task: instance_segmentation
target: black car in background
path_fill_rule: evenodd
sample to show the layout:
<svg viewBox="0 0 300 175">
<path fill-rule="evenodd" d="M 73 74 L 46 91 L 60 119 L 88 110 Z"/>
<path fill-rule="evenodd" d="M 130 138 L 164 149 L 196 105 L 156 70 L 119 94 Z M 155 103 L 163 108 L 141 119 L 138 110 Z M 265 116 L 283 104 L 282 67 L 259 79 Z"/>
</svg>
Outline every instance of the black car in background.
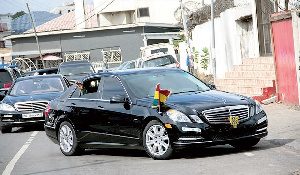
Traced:
<svg viewBox="0 0 300 175">
<path fill-rule="evenodd" d="M 53 74 L 57 74 L 58 70 L 58 67 L 52 67 L 50 68 L 40 69 L 32 71 L 26 72 L 25 71 L 25 76 L 29 76 L 44 75 Z"/>
<path fill-rule="evenodd" d="M 247 97 L 235 94 L 210 89 L 208 86 L 194 76 L 180 69 L 174 68 L 153 68 L 151 69 L 134 69 L 123 71 L 100 73 L 88 76 L 83 79 L 84 92 L 74 84 L 63 95 L 49 103 L 46 112 L 46 117 L 44 126 L 46 134 L 51 140 L 60 145 L 60 149 L 65 156 L 76 155 L 89 148 L 137 148 L 144 149 L 152 159 L 168 159 L 176 149 L 193 146 L 202 147 L 224 144 L 229 144 L 238 148 L 248 148 L 257 144 L 261 138 L 267 135 L 267 116 L 260 104 Z M 159 82 L 160 88 L 170 90 L 171 94 L 167 101 L 158 108 L 152 108 L 156 87 Z"/>
<path fill-rule="evenodd" d="M 45 120 L 44 112 L 49 102 L 50 101 L 59 96 L 70 86 L 68 80 L 60 75 L 42 75 L 36 76 L 24 77 L 18 78 L 13 84 L 5 97 L 0 103 L 0 122 L 1 132 L 4 133 L 11 132 L 13 127 L 21 127 L 31 125 L 43 124 Z"/>
<path fill-rule="evenodd" d="M 79 80 L 86 75 L 95 73 L 95 71 L 93 67 L 89 61 L 85 60 L 81 60 L 79 61 L 69 61 L 61 63 L 59 67 L 58 66 L 58 71 L 57 73 L 62 75 L 66 77 L 72 84 Z"/>
</svg>

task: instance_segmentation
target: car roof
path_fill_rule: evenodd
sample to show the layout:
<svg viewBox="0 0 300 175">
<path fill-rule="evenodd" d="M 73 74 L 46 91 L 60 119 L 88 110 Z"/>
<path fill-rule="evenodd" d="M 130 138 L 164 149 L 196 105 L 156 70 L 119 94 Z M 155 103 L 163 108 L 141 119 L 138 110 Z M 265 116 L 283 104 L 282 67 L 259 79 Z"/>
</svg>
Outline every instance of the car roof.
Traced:
<svg viewBox="0 0 300 175">
<path fill-rule="evenodd" d="M 119 70 L 113 71 L 103 72 L 92 74 L 89 75 L 84 78 L 83 79 L 84 82 L 87 79 L 99 77 L 105 75 L 117 75 L 115 76 L 121 75 L 119 76 L 126 75 L 136 74 L 147 73 L 154 73 L 158 72 L 173 71 L 177 71 L 179 72 L 184 71 L 184 70 L 176 68 L 157 67 L 156 67 L 152 67 L 154 68 L 141 68 L 133 69 Z"/>
<path fill-rule="evenodd" d="M 89 61 L 85 60 L 80 60 L 76 61 L 71 61 L 63 62 L 59 65 L 62 66 L 70 65 L 79 64 L 91 64 Z"/>
<path fill-rule="evenodd" d="M 32 71 L 26 72 L 24 73 L 28 73 L 41 72 L 45 72 L 51 70 L 58 70 L 58 67 L 50 67 L 52 68 L 47 68 L 34 70 Z"/>
</svg>

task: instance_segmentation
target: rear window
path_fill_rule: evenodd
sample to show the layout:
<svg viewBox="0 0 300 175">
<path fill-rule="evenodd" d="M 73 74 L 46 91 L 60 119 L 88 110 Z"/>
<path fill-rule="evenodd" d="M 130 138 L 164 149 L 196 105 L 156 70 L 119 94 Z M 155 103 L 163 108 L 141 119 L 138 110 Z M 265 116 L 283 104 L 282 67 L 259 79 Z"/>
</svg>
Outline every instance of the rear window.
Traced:
<svg viewBox="0 0 300 175">
<path fill-rule="evenodd" d="M 170 55 L 166 55 L 166 56 L 161 57 L 148 60 L 149 61 L 145 61 L 144 66 L 145 67 L 159 67 L 175 63 L 175 61 L 174 57 Z"/>
<path fill-rule="evenodd" d="M 94 73 L 94 69 L 92 68 L 91 64 L 79 64 L 75 65 L 64 65 L 66 66 L 62 65 L 59 69 L 60 69 L 59 72 L 61 74 L 67 76 L 82 75 Z"/>
<path fill-rule="evenodd" d="M 12 78 L 10 74 L 7 70 L 3 69 L 1 70 L 0 68 L 0 83 L 8 83 L 12 82 Z"/>
</svg>

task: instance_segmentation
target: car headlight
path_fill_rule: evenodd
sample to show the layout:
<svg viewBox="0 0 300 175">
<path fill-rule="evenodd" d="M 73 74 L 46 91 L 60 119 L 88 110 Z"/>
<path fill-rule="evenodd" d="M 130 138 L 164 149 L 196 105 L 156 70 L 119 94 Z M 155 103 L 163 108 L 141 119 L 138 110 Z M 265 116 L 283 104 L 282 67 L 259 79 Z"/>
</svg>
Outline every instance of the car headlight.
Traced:
<svg viewBox="0 0 300 175">
<path fill-rule="evenodd" d="M 169 118 L 175 122 L 187 122 L 191 123 L 191 120 L 184 114 L 178 111 L 174 110 L 168 110 L 166 114 L 170 117 Z"/>
<path fill-rule="evenodd" d="M 193 120 L 198 123 L 205 123 L 196 115 L 189 115 L 192 119 Z"/>
<path fill-rule="evenodd" d="M 12 107 L 12 106 L 5 103 L 1 103 L 0 106 L 0 111 L 15 111 L 14 107 Z"/>
<path fill-rule="evenodd" d="M 257 114 L 263 111 L 263 109 L 261 105 L 258 101 L 256 101 L 255 112 L 255 114 Z"/>
</svg>

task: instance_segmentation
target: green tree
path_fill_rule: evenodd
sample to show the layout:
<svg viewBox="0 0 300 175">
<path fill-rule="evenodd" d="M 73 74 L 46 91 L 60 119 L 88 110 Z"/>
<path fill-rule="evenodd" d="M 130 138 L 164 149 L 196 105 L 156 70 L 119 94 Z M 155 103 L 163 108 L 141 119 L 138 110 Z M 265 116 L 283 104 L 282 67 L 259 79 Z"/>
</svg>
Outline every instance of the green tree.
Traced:
<svg viewBox="0 0 300 175">
<path fill-rule="evenodd" d="M 199 51 L 196 51 L 195 47 L 192 47 L 192 53 L 194 60 L 195 63 L 198 63 L 199 57 Z"/>
<path fill-rule="evenodd" d="M 207 48 L 205 47 L 202 49 L 203 55 L 201 55 L 201 59 L 200 62 L 201 68 L 204 68 L 202 69 L 207 70 L 209 61 L 209 53 Z"/>
<path fill-rule="evenodd" d="M 173 45 L 176 47 L 178 47 L 180 42 L 183 42 L 184 40 L 184 35 L 179 35 L 177 36 L 181 39 L 173 40 Z"/>
<path fill-rule="evenodd" d="M 12 14 L 12 19 L 15 19 L 19 17 L 25 15 L 23 14 L 27 14 L 23 11 L 18 11 L 20 12 L 16 12 L 13 16 Z"/>
</svg>

